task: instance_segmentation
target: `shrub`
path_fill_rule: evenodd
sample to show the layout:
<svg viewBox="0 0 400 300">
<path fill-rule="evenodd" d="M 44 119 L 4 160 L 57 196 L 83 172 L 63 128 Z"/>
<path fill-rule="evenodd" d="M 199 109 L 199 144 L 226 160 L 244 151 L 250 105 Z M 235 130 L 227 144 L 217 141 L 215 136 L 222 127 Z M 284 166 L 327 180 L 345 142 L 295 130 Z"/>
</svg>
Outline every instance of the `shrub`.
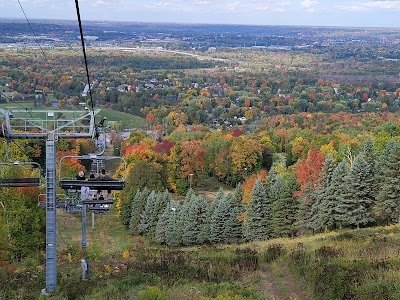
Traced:
<svg viewBox="0 0 400 300">
<path fill-rule="evenodd" d="M 285 250 L 281 244 L 272 244 L 264 251 L 266 252 L 261 253 L 261 260 L 264 262 L 269 263 L 273 261 L 279 257 L 285 254 Z"/>
<path fill-rule="evenodd" d="M 161 300 L 165 299 L 165 297 L 162 292 L 161 289 L 155 286 L 147 286 L 149 287 L 145 287 L 145 289 L 139 292 L 137 296 L 138 296 L 137 300 Z"/>
</svg>

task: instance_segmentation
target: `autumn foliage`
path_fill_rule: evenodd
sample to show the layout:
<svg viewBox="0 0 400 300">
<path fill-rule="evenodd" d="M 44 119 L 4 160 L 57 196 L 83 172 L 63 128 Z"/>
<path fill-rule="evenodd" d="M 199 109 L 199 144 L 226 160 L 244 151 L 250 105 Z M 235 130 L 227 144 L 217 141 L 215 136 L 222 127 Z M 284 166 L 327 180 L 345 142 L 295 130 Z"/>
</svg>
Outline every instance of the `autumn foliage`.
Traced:
<svg viewBox="0 0 400 300">
<path fill-rule="evenodd" d="M 250 195 L 254 186 L 255 183 L 258 178 L 264 183 L 266 182 L 267 176 L 268 174 L 266 170 L 263 169 L 259 171 L 248 176 L 242 185 L 243 189 L 243 195 L 242 202 L 246 204 L 250 201 Z"/>
<path fill-rule="evenodd" d="M 316 150 L 314 146 L 312 146 L 308 153 L 307 157 L 298 161 L 295 166 L 294 173 L 295 173 L 297 182 L 300 184 L 301 190 L 303 190 L 309 185 L 315 187 L 318 183 L 320 171 L 322 170 L 325 159 L 323 155 L 320 151 Z"/>
</svg>

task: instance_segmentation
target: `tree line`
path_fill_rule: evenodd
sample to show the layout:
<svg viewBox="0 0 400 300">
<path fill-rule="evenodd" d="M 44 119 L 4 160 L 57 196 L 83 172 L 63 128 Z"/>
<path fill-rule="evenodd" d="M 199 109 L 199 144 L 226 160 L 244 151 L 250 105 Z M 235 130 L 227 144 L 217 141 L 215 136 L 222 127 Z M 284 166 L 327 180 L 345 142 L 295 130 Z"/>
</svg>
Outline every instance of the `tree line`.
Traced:
<svg viewBox="0 0 400 300">
<path fill-rule="evenodd" d="M 326 159 L 314 149 L 310 150 L 315 159 L 321 161 L 321 166 L 314 179 L 310 179 L 305 185 L 298 177 L 301 172 L 279 174 L 275 170 L 278 166 L 272 166 L 267 176 L 257 178 L 251 190 L 248 201 L 243 198 L 243 186 L 239 183 L 233 192 L 225 193 L 221 188 L 212 201 L 208 201 L 201 195 L 196 195 L 193 190 L 189 189 L 183 202 L 173 201 L 168 191 L 161 192 L 151 191 L 146 187 L 127 197 L 122 198 L 120 207 L 121 221 L 131 234 L 148 236 L 157 243 L 171 245 L 196 245 L 206 243 L 234 243 L 269 239 L 279 237 L 287 237 L 346 228 L 356 228 L 397 223 L 400 219 L 400 190 L 399 185 L 400 171 L 400 141 L 391 140 L 380 157 L 375 153 L 373 140 L 369 138 L 356 156 L 337 162 L 330 153 Z"/>
</svg>

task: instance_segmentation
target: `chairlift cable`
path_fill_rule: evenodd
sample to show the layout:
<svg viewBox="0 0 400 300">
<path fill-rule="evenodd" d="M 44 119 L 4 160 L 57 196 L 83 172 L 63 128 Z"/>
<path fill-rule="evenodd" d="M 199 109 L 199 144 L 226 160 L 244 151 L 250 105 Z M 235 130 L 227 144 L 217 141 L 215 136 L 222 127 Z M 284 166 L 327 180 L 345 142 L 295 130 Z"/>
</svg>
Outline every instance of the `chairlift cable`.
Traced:
<svg viewBox="0 0 400 300">
<path fill-rule="evenodd" d="M 92 96 L 90 79 L 88 67 L 87 58 L 86 52 L 84 39 L 83 35 L 83 31 L 80 14 L 79 5 L 78 0 L 75 0 L 76 8 L 77 15 L 80 33 L 82 49 L 83 53 L 85 66 L 87 79 L 89 89 L 88 90 L 89 95 L 90 97 L 92 112 L 94 120 L 95 122 L 94 108 L 94 104 Z"/>
<path fill-rule="evenodd" d="M 45 61 L 49 64 L 46 56 L 44 51 L 39 42 L 36 35 L 30 22 L 26 14 L 20 1 L 21 0 L 17 0 L 21 9 L 30 28 L 34 36 L 35 40 L 35 41 L 38 45 L 41 50 L 42 54 L 45 59 Z"/>
</svg>

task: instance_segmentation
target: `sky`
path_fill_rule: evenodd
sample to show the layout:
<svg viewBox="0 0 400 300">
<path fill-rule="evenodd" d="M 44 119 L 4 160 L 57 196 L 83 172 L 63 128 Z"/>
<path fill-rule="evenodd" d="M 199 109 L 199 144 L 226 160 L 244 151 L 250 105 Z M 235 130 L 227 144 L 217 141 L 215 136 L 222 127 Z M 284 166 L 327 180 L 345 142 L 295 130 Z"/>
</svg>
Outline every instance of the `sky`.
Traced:
<svg viewBox="0 0 400 300">
<path fill-rule="evenodd" d="M 271 0 L 123 0 L 80 0 L 79 4 L 82 20 L 96 20 L 142 22 L 162 22 L 185 23 L 218 24 L 278 25 L 336 26 L 375 27 L 391 27 L 400 28 L 400 0 L 285 0 L 281 1 Z M 55 19 L 76 20 L 75 0 L 19 0 L 26 14 L 29 19 Z M 0 0 L 0 18 L 25 18 L 17 0 Z"/>
</svg>

